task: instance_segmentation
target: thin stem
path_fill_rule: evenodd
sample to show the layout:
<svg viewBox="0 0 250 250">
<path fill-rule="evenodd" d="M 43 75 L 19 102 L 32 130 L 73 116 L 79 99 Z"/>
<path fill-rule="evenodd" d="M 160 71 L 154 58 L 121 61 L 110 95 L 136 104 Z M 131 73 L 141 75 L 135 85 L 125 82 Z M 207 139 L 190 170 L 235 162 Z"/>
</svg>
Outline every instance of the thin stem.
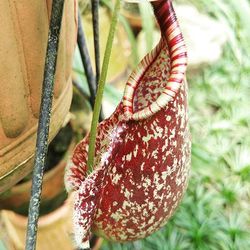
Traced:
<svg viewBox="0 0 250 250">
<path fill-rule="evenodd" d="M 88 85 L 90 93 L 90 104 L 93 110 L 94 108 L 95 101 L 96 95 L 96 88 L 97 90 L 96 78 L 93 72 L 93 69 L 92 69 L 90 56 L 88 50 L 85 36 L 82 23 L 81 14 L 79 10 L 78 13 L 78 31 L 77 40 L 78 46 L 80 53 L 83 66 L 87 80 Z M 99 117 L 99 121 L 103 120 L 104 116 L 101 110 Z"/>
<path fill-rule="evenodd" d="M 100 76 L 100 50 L 99 33 L 99 0 L 92 0 L 92 14 L 94 39 L 95 58 L 96 74 L 96 85 L 97 87 L 99 82 Z"/>
<path fill-rule="evenodd" d="M 80 52 L 81 58 L 83 65 L 89 88 L 90 94 L 90 103 L 92 108 L 94 108 L 96 92 L 96 81 L 91 64 L 91 61 L 87 46 L 86 40 L 82 24 L 80 9 L 78 12 L 78 30 L 77 39 L 78 47 Z"/>
<path fill-rule="evenodd" d="M 131 51 L 133 60 L 133 64 L 134 68 L 138 64 L 140 60 L 139 61 L 139 56 L 137 50 L 137 45 L 136 38 L 130 25 L 127 20 L 124 16 L 120 15 L 119 18 L 119 20 L 123 26 L 126 32 L 131 46 Z M 102 3 L 106 6 L 113 12 L 113 8 L 112 3 L 108 0 L 101 0 L 101 4 Z"/>
<path fill-rule="evenodd" d="M 109 34 L 105 51 L 104 57 L 100 79 L 97 92 L 96 98 L 93 115 L 91 126 L 89 147 L 88 156 L 87 166 L 89 171 L 93 171 L 94 161 L 95 151 L 95 147 L 97 128 L 99 115 L 100 113 L 103 94 L 104 89 L 107 76 L 107 74 L 110 58 L 113 43 L 115 31 L 118 19 L 118 15 L 120 7 L 120 0 L 116 0 L 115 7 L 113 14 L 112 21 L 110 27 Z"/>
<path fill-rule="evenodd" d="M 54 0 L 53 2 L 49 32 L 47 49 L 44 73 L 43 87 L 42 94 L 40 112 L 37 136 L 35 160 L 32 181 L 31 197 L 29 207 L 28 224 L 27 228 L 26 243 L 26 250 L 34 250 L 36 246 L 37 230 L 37 225 L 38 221 L 43 177 L 46 160 L 46 156 L 48 148 L 48 139 L 50 119 L 51 112 L 53 91 L 55 70 L 56 70 L 56 66 L 58 47 L 62 16 L 63 14 L 64 0 Z"/>
</svg>

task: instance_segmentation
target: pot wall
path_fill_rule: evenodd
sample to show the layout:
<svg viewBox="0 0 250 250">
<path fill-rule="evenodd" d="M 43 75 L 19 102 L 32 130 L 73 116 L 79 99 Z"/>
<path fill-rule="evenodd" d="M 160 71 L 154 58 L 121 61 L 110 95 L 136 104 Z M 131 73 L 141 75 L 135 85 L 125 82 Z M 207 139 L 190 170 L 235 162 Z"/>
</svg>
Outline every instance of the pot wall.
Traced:
<svg viewBox="0 0 250 250">
<path fill-rule="evenodd" d="M 1 81 L 0 94 L 0 193 L 12 186 L 29 173 L 32 169 L 36 138 L 36 133 L 39 114 L 45 57 L 47 44 L 49 21 L 52 3 L 52 0 L 42 1 L 37 0 L 33 1 L 31 5 L 29 0 L 11 0 L 7 1 L 0 1 L 1 16 L 0 21 L 0 77 Z M 59 50 L 57 61 L 52 113 L 49 141 L 54 137 L 64 121 L 70 106 L 72 95 L 72 89 L 70 73 L 73 54 L 75 45 L 77 29 L 77 0 L 65 1 L 64 12 L 60 37 Z"/>
</svg>

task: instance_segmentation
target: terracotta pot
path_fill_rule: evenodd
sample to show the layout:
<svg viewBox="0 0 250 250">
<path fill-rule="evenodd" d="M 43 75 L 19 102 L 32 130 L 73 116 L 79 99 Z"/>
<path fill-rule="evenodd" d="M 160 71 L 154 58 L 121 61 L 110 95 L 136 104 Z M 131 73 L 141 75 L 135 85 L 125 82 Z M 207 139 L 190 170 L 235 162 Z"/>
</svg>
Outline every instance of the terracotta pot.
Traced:
<svg viewBox="0 0 250 250">
<path fill-rule="evenodd" d="M 75 249 L 72 239 L 72 214 L 71 216 L 72 205 L 71 196 L 62 206 L 53 212 L 47 215 L 40 217 L 38 225 L 37 244 L 36 250 L 54 250 L 58 249 L 63 250 L 71 250 Z M 1 212 L 0 218 L 0 222 L 3 226 L 5 232 L 4 237 L 0 235 L 0 240 L 2 240 L 4 244 L 9 246 L 8 250 L 24 250 L 25 244 L 25 239 L 27 222 L 27 218 L 10 211 L 5 210 Z M 102 238 L 97 238 L 94 243 L 91 249 L 94 250 L 98 250 L 102 243 Z"/>
<path fill-rule="evenodd" d="M 15 184 L 30 172 L 32 168 L 35 146 L 37 125 L 39 114 L 44 65 L 48 33 L 49 19 L 51 8 L 52 0 L 42 1 L 36 1 L 32 4 L 27 0 L 21 0 L 17 1 L 0 1 L 0 9 L 3 11 L 0 19 L 0 74 L 1 78 L 0 101 L 0 194 Z M 69 109 L 72 96 L 71 75 L 71 63 L 76 40 L 77 24 L 77 0 L 65 2 L 64 14 L 60 39 L 56 73 L 53 104 L 49 140 L 51 141 L 61 126 Z"/>
<path fill-rule="evenodd" d="M 67 161 L 68 155 L 71 154 L 75 145 L 75 141 L 73 137 L 73 131 L 72 133 L 68 148 L 66 152 L 63 156 L 59 163 L 44 173 L 43 186 L 41 200 L 41 206 L 40 211 L 52 209 L 52 203 L 54 207 L 59 203 L 63 202 L 63 199 L 66 195 L 64 185 L 64 171 Z M 27 214 L 29 204 L 32 181 L 28 180 L 16 185 L 1 195 L 0 196 L 0 209 L 5 209 L 12 210 L 19 213 L 23 214 Z M 65 133 L 61 135 L 61 136 L 65 136 Z M 70 125 L 67 126 L 71 129 Z M 50 184 L 53 183 L 53 185 Z"/>
</svg>

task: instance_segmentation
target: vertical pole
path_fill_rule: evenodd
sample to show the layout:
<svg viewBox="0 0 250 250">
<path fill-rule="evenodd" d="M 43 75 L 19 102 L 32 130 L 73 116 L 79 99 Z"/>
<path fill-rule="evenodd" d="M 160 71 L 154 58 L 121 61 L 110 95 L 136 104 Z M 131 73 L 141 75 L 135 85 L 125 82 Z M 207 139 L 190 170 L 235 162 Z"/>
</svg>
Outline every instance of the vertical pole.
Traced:
<svg viewBox="0 0 250 250">
<path fill-rule="evenodd" d="M 37 232 L 37 227 L 39 214 L 40 202 L 42 188 L 42 184 L 47 152 L 48 148 L 48 139 L 51 111 L 53 92 L 54 78 L 56 67 L 57 55 L 60 31 L 64 4 L 64 0 L 53 0 L 51 18 L 50 23 L 48 40 L 45 64 L 43 85 L 41 103 L 39 120 L 37 136 L 35 160 L 32 181 L 31 197 L 29 207 L 28 223 L 27 227 L 26 244 L 26 250 L 35 250 L 36 246 Z"/>
</svg>

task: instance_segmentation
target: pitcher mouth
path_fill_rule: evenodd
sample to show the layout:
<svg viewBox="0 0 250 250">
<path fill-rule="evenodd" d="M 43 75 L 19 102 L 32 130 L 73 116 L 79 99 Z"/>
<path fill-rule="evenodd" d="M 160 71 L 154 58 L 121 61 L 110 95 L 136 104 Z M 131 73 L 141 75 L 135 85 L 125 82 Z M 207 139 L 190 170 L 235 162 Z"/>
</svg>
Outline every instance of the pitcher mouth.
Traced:
<svg viewBox="0 0 250 250">
<path fill-rule="evenodd" d="M 135 70 L 131 74 L 126 84 L 122 102 L 125 119 L 130 120 L 142 120 L 150 117 L 162 109 L 166 107 L 168 103 L 174 100 L 183 82 L 185 76 L 187 64 L 187 53 L 185 44 L 171 1 L 167 0 L 157 1 L 151 2 L 154 8 L 155 14 L 162 32 L 162 37 L 155 49 L 144 57 L 144 58 Z M 158 80 L 162 80 L 163 87 L 161 87 L 161 92 L 156 99 L 147 100 L 147 104 L 142 109 L 138 109 L 135 107 L 136 91 L 146 73 L 151 70 L 151 66 L 155 62 L 162 51 L 167 46 L 167 50 L 164 51 L 169 60 L 168 77 L 166 80 L 161 76 L 157 76 Z"/>
</svg>

